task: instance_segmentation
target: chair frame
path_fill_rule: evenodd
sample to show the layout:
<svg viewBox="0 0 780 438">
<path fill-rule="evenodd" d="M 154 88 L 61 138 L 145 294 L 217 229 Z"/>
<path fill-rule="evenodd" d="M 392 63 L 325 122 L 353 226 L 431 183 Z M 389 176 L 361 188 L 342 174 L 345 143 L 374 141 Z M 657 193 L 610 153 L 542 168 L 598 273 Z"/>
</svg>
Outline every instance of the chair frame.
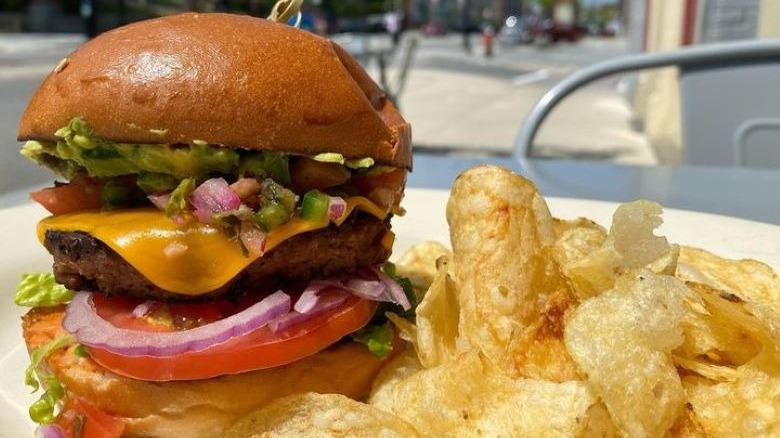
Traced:
<svg viewBox="0 0 780 438">
<path fill-rule="evenodd" d="M 667 67 L 677 67 L 681 72 L 705 69 L 712 69 L 730 66 L 769 63 L 777 63 L 780 59 L 780 39 L 775 40 L 756 40 L 699 45 L 666 52 L 630 55 L 594 64 L 577 71 L 557 84 L 547 92 L 543 96 L 533 108 L 524 123 L 514 149 L 515 158 L 523 160 L 531 157 L 534 140 L 543 122 L 555 106 L 577 89 L 592 82 L 615 74 Z"/>
</svg>

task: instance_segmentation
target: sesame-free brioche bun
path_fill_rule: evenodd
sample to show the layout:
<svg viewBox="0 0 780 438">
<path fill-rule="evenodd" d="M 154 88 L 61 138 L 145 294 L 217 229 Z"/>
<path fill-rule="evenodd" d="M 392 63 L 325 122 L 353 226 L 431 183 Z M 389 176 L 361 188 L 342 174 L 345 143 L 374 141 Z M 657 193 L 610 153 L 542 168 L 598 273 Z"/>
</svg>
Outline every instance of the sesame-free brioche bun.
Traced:
<svg viewBox="0 0 780 438">
<path fill-rule="evenodd" d="M 125 423 L 124 437 L 189 438 L 221 436 L 221 432 L 249 413 L 273 400 L 292 394 L 309 392 L 342 394 L 355 399 L 367 397 L 372 381 L 384 362 L 373 356 L 366 347 L 355 342 L 342 342 L 317 354 L 284 366 L 203 380 L 162 382 L 150 382 L 119 376 L 105 369 L 89 358 L 81 358 L 73 352 L 74 346 L 56 351 L 46 358 L 46 368 L 60 380 L 69 393 L 120 419 Z M 65 307 L 51 308 L 35 308 L 23 317 L 23 335 L 29 351 L 67 333 L 60 327 Z"/>
<path fill-rule="evenodd" d="M 348 158 L 372 157 L 380 164 L 411 168 L 411 133 L 408 125 L 379 88 L 348 53 L 329 40 L 289 26 L 253 17 L 214 13 L 210 14 L 186 13 L 136 23 L 107 32 L 88 42 L 65 58 L 45 79 L 30 101 L 20 122 L 19 140 L 56 140 L 54 133 L 74 117 L 81 117 L 94 131 L 96 137 L 116 142 L 152 144 L 186 144 L 197 140 L 227 147 L 269 150 L 310 155 L 328 152 L 340 153 Z"/>
</svg>

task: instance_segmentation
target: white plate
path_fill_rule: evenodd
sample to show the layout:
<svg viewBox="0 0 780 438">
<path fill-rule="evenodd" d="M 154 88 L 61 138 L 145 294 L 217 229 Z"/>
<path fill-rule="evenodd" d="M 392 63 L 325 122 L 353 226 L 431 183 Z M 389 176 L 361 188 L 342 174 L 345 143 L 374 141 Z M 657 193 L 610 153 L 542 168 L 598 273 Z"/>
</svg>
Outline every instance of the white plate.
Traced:
<svg viewBox="0 0 780 438">
<path fill-rule="evenodd" d="M 5 297 L 0 305 L 0 345 L 4 346 L 0 360 L 0 423 L 2 427 L 1 436 L 17 437 L 32 436 L 33 426 L 27 415 L 27 406 L 36 399 L 23 384 L 23 372 L 29 361 L 21 341 L 19 318 L 25 310 L 13 305 L 12 295 L 21 274 L 29 272 L 45 272 L 51 270 L 51 259 L 43 247 L 38 243 L 35 232 L 36 222 L 46 214 L 39 206 L 30 205 L 0 210 L 0 250 L 4 254 L 0 282 Z M 661 230 L 672 242 L 703 247 L 724 256 L 735 258 L 751 257 L 768 263 L 776 269 L 780 269 L 780 227 L 773 225 L 720 216 L 677 210 L 666 210 L 664 214 L 665 223 Z M 449 241 L 445 212 L 448 195 L 446 191 L 408 189 L 404 204 L 408 212 L 406 216 L 395 220 L 394 229 L 397 235 L 395 255 L 400 255 L 413 244 L 425 240 Z M 573 218 L 585 216 L 607 225 L 617 204 L 602 202 L 554 198 L 548 200 L 552 213 L 560 218 Z"/>
</svg>

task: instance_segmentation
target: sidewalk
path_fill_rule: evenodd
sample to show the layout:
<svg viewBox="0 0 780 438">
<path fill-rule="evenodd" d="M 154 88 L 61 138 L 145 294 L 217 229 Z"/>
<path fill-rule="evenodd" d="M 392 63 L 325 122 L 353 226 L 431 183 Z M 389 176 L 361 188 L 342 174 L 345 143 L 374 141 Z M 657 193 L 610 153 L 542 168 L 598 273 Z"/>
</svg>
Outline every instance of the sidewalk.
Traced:
<svg viewBox="0 0 780 438">
<path fill-rule="evenodd" d="M 85 41 L 86 37 L 81 34 L 47 34 L 25 33 L 0 33 L 0 57 L 4 57 L 8 55 L 15 54 L 46 53 L 60 53 L 71 50 Z"/>
<path fill-rule="evenodd" d="M 590 63 L 625 53 L 620 41 L 587 40 L 575 45 L 563 45 L 542 49 L 532 46 L 499 47 L 495 58 L 487 59 L 477 54 L 467 55 L 460 46 L 460 36 L 443 38 L 420 38 L 420 48 L 409 72 L 405 90 L 400 99 L 401 111 L 412 125 L 414 144 L 422 149 L 487 153 L 511 154 L 522 123 L 532 107 L 551 86 L 574 70 Z M 576 92 L 559 105 L 547 119 L 536 139 L 534 154 L 540 156 L 603 159 L 624 163 L 653 165 L 658 161 L 643 135 L 634 131 L 630 124 L 632 113 L 624 97 L 616 91 L 618 79 L 606 79 Z M 472 46 L 474 52 L 481 50 L 478 39 Z M 397 72 L 389 70 L 391 77 Z"/>
<path fill-rule="evenodd" d="M 78 34 L 62 34 L 0 33 L 0 80 L 10 80 L 36 76 L 43 77 L 55 66 L 58 60 L 76 48 L 86 40 L 85 36 Z"/>
</svg>

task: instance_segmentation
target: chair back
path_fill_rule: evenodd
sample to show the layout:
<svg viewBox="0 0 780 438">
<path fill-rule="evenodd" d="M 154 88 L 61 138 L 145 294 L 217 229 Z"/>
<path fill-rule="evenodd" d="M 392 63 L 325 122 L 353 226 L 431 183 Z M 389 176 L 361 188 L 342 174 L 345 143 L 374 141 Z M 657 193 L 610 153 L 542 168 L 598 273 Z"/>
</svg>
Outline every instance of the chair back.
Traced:
<svg viewBox="0 0 780 438">
<path fill-rule="evenodd" d="M 752 167 L 780 167 L 780 40 L 756 40 L 700 45 L 667 52 L 632 55 L 613 59 L 581 69 L 557 84 L 544 95 L 531 111 L 522 128 L 515 146 L 515 157 L 522 160 L 533 156 L 533 141 L 543 121 L 554 107 L 575 90 L 594 81 L 614 74 L 673 66 L 679 69 L 681 99 L 683 144 L 683 163 L 698 165 L 728 165 Z"/>
<path fill-rule="evenodd" d="M 780 168 L 780 58 L 766 62 L 749 64 L 727 64 L 715 67 L 680 68 L 680 83 L 683 144 L 683 163 L 698 165 L 731 165 L 749 167 Z"/>
</svg>

